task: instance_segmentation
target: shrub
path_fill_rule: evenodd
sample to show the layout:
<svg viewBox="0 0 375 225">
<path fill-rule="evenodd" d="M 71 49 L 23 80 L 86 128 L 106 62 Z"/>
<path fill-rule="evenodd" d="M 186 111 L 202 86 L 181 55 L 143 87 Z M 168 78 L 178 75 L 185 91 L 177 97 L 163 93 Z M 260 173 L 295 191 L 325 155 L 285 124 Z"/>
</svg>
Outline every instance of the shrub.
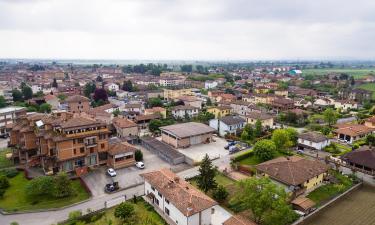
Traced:
<svg viewBox="0 0 375 225">
<path fill-rule="evenodd" d="M 274 156 L 276 152 L 276 146 L 274 142 L 270 140 L 261 140 L 256 143 L 254 147 L 254 153 L 260 160 L 265 161 L 272 159 L 273 159 Z"/>
<path fill-rule="evenodd" d="M 136 150 L 135 153 L 135 159 L 138 163 L 138 161 L 142 161 L 143 159 L 143 152 L 142 154 L 141 150 Z"/>
<path fill-rule="evenodd" d="M 3 175 L 4 176 L 0 176 L 0 189 L 5 189 L 9 187 L 10 186 L 9 181 L 7 177 Z"/>
<path fill-rule="evenodd" d="M 75 220 L 82 216 L 82 211 L 80 210 L 74 210 L 76 211 L 72 211 L 70 212 L 68 218 L 69 216 L 69 220 Z"/>
<path fill-rule="evenodd" d="M 14 221 L 15 222 L 11 222 L 10 225 L 19 225 L 19 223 Z"/>
<path fill-rule="evenodd" d="M 8 178 L 12 178 L 16 176 L 17 174 L 18 176 L 19 171 L 13 168 L 11 169 L 4 169 L 1 173 L 7 177 Z"/>
<path fill-rule="evenodd" d="M 125 221 L 130 219 L 134 216 L 135 212 L 134 206 L 131 203 L 127 202 L 123 202 L 115 209 L 114 216 L 121 219 Z"/>
<path fill-rule="evenodd" d="M 66 197 L 72 194 L 73 192 L 73 187 L 72 189 L 71 181 L 66 173 L 61 172 L 54 177 L 54 187 L 52 193 L 53 196 L 56 197 Z"/>
<path fill-rule="evenodd" d="M 219 185 L 215 190 L 214 188 L 213 195 L 214 199 L 218 201 L 219 202 L 223 202 L 227 198 L 229 194 L 225 187 L 221 185 Z"/>
<path fill-rule="evenodd" d="M 4 195 L 6 190 L 4 189 L 0 189 L 0 197 L 1 199 Z"/>
<path fill-rule="evenodd" d="M 41 176 L 33 179 L 26 185 L 26 191 L 27 195 L 31 196 L 46 195 L 50 195 L 55 186 L 54 183 L 54 178 L 49 176 Z"/>
<path fill-rule="evenodd" d="M 251 151 L 247 151 L 249 152 L 246 152 L 237 156 L 233 159 L 233 162 L 237 162 L 252 156 L 253 152 Z"/>
</svg>

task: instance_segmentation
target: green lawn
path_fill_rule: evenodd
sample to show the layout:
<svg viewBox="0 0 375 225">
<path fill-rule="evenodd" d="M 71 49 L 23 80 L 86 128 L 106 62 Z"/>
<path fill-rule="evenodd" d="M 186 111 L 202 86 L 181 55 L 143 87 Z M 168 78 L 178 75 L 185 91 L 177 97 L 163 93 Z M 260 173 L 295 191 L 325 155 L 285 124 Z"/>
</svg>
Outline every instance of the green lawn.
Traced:
<svg viewBox="0 0 375 225">
<path fill-rule="evenodd" d="M 26 195 L 25 190 L 25 186 L 30 181 L 25 178 L 23 173 L 19 173 L 18 175 L 13 178 L 9 179 L 10 183 L 10 187 L 6 191 L 3 198 L 0 201 L 0 207 L 6 211 L 19 211 L 28 210 L 43 209 L 56 208 L 66 206 L 78 202 L 82 201 L 89 198 L 89 193 L 83 188 L 78 180 L 71 181 L 75 191 L 75 195 L 69 197 L 57 199 L 52 199 L 49 197 L 40 197 L 37 199 L 31 199 Z"/>
<path fill-rule="evenodd" d="M 152 206 L 145 202 L 142 198 L 138 198 L 138 200 L 136 204 L 133 203 L 135 210 L 136 216 L 136 224 L 143 225 L 147 224 L 158 225 L 165 225 L 167 224 L 161 216 L 154 210 Z M 94 221 L 93 217 L 92 216 L 91 220 L 86 223 L 88 225 L 101 225 L 106 224 L 119 225 L 124 224 L 123 222 L 115 217 L 114 216 L 115 207 L 112 208 L 107 210 L 104 213 L 98 220 Z"/>
<path fill-rule="evenodd" d="M 253 154 L 251 155 L 249 156 L 251 157 L 248 157 L 239 161 L 239 164 L 242 165 L 248 165 L 252 166 L 262 163 L 262 160 L 261 160 L 256 156 Z M 282 153 L 278 151 L 277 150 L 275 157 L 273 158 L 276 158 L 282 156 L 286 156 L 286 154 Z"/>
<path fill-rule="evenodd" d="M 332 68 L 333 69 L 326 68 L 328 69 L 306 69 L 302 70 L 304 76 L 305 75 L 315 75 L 320 76 L 325 75 L 329 73 L 345 73 L 350 75 L 354 77 L 354 79 L 359 79 L 370 74 L 375 74 L 375 69 L 352 69 L 348 68 L 344 69 Z"/>
<path fill-rule="evenodd" d="M 330 171 L 339 182 L 334 184 L 327 184 L 319 187 L 313 191 L 308 194 L 307 197 L 315 202 L 318 206 L 334 197 L 339 194 L 342 193 L 348 189 L 353 185 L 353 183 L 351 179 L 347 177 L 342 175 L 335 171 Z"/>
<path fill-rule="evenodd" d="M 9 167 L 13 166 L 13 162 L 10 160 L 6 158 L 6 154 L 12 152 L 12 150 L 8 148 L 4 149 L 1 149 L 0 152 L 0 169 Z"/>
<path fill-rule="evenodd" d="M 369 90 L 367 91 L 372 91 L 372 99 L 374 99 L 375 101 L 375 83 L 365 83 L 367 84 L 363 84 L 359 86 L 360 89 Z"/>
</svg>

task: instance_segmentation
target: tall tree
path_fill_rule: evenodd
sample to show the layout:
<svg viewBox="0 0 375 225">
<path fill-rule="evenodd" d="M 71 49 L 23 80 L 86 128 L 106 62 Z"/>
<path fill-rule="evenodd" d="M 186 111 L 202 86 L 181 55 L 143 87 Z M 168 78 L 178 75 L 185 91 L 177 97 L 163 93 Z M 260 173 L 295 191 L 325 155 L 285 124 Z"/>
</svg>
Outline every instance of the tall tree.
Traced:
<svg viewBox="0 0 375 225">
<path fill-rule="evenodd" d="M 94 96 L 93 97 L 96 102 L 100 100 L 103 100 L 101 101 L 106 102 L 108 99 L 108 95 L 105 89 L 96 89 L 94 93 Z"/>
<path fill-rule="evenodd" d="M 206 154 L 201 163 L 199 170 L 199 176 L 197 177 L 197 181 L 198 187 L 206 193 L 210 190 L 216 188 L 217 186 L 217 184 L 214 178 L 215 178 L 216 173 L 216 169 L 212 164 L 212 163 L 207 154 Z"/>
<path fill-rule="evenodd" d="M 13 101 L 15 102 L 22 101 L 23 99 L 22 92 L 17 89 L 13 89 L 12 92 Z"/>
<path fill-rule="evenodd" d="M 7 106 L 6 100 L 5 100 L 4 96 L 0 96 L 0 108 L 3 108 Z"/>
<path fill-rule="evenodd" d="M 134 88 L 131 80 L 127 80 L 123 82 L 122 90 L 130 92 L 133 92 L 134 90 Z"/>
<path fill-rule="evenodd" d="M 84 95 L 89 98 L 90 98 L 92 93 L 94 93 L 94 92 L 96 89 L 96 85 L 94 83 L 90 82 L 88 83 L 86 83 L 84 87 Z"/>
<path fill-rule="evenodd" d="M 252 216 L 254 220 L 257 224 L 268 225 L 285 225 L 291 223 L 298 218 L 298 215 L 293 211 L 291 207 L 287 202 L 288 196 L 283 188 L 275 184 L 268 178 L 263 177 L 261 178 L 251 178 L 243 180 L 238 183 L 239 191 L 237 191 L 234 197 L 229 203 L 237 205 L 242 209 L 248 209 L 252 212 Z"/>
<path fill-rule="evenodd" d="M 52 83 L 52 87 L 57 88 L 58 86 L 56 78 L 54 78 Z"/>
<path fill-rule="evenodd" d="M 275 144 L 277 149 L 284 150 L 292 146 L 292 141 L 290 140 L 289 133 L 284 129 L 277 129 L 273 131 L 272 136 L 272 140 Z"/>
<path fill-rule="evenodd" d="M 276 146 L 274 142 L 273 141 L 264 139 L 259 141 L 255 144 L 253 149 L 255 156 L 257 156 L 261 161 L 265 161 L 273 159 L 275 155 L 276 151 Z"/>
<path fill-rule="evenodd" d="M 260 120 L 258 119 L 255 124 L 255 126 L 254 133 L 255 137 L 261 137 L 262 133 L 262 124 Z"/>
<path fill-rule="evenodd" d="M 29 87 L 29 86 L 25 84 L 26 85 L 21 85 L 21 90 L 24 100 L 27 100 L 32 98 L 33 97 L 33 93 L 31 87 Z"/>
<path fill-rule="evenodd" d="M 331 108 L 327 108 L 323 113 L 324 120 L 330 127 L 337 122 L 338 116 L 336 111 L 335 111 Z"/>
</svg>

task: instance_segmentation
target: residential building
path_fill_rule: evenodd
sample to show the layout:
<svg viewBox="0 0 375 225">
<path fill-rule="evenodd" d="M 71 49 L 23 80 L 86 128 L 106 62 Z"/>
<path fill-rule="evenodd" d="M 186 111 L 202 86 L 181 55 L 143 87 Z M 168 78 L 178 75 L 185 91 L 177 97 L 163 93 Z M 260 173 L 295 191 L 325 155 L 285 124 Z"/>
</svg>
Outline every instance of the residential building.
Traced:
<svg viewBox="0 0 375 225">
<path fill-rule="evenodd" d="M 11 129 L 12 125 L 20 116 L 23 116 L 27 114 L 26 108 L 22 107 L 12 106 L 8 107 L 7 107 L 0 109 L 0 136 L 4 137 L 9 135 L 9 130 Z"/>
<path fill-rule="evenodd" d="M 322 150 L 330 144 L 330 140 L 324 135 L 320 133 L 316 132 L 305 132 L 307 133 L 302 133 L 298 135 L 298 149 L 305 150 L 303 149 Z"/>
<path fill-rule="evenodd" d="M 154 108 L 147 109 L 146 108 L 144 113 L 145 115 L 149 115 L 157 113 L 161 115 L 164 120 L 166 118 L 167 110 L 165 108 L 159 107 L 152 107 Z"/>
<path fill-rule="evenodd" d="M 171 87 L 183 85 L 185 81 L 186 80 L 182 78 L 172 77 L 174 78 L 170 77 L 165 77 L 167 78 L 160 78 L 159 81 L 159 85 L 163 87 Z"/>
<path fill-rule="evenodd" d="M 160 170 L 141 174 L 145 181 L 144 187 L 144 191 L 147 199 L 159 214 L 166 218 L 169 224 L 188 225 L 211 225 L 212 223 L 211 217 L 215 214 L 214 206 L 218 204 L 209 197 L 184 180 L 179 177 L 168 169 L 162 169 Z"/>
<path fill-rule="evenodd" d="M 113 121 L 113 126 L 115 127 L 116 131 L 118 137 L 123 138 L 121 137 L 126 137 L 139 136 L 139 130 L 138 125 L 134 122 L 128 119 L 124 118 L 114 118 Z"/>
<path fill-rule="evenodd" d="M 324 178 L 327 174 L 329 167 L 324 163 L 317 160 L 312 160 L 297 156 L 291 156 L 289 157 L 279 157 L 262 163 L 257 165 L 256 167 L 258 175 L 266 176 L 270 178 L 278 183 L 282 186 L 289 192 L 293 192 L 296 197 L 306 191 L 312 191 L 322 183 Z"/>
<path fill-rule="evenodd" d="M 109 144 L 108 153 L 108 160 L 107 165 L 112 168 L 117 169 L 132 166 L 134 166 L 135 162 L 135 151 L 138 149 L 134 147 L 135 146 L 129 144 L 127 142 L 123 142 L 119 143 Z"/>
<path fill-rule="evenodd" d="M 207 112 L 214 114 L 215 118 L 216 119 L 229 115 L 232 113 L 232 108 L 229 106 L 221 105 L 223 106 L 217 106 L 209 107 L 207 110 Z"/>
<path fill-rule="evenodd" d="M 337 136 L 337 139 L 351 144 L 356 140 L 360 139 L 374 132 L 375 128 L 371 128 L 364 125 L 358 124 L 339 124 L 337 129 L 333 131 Z"/>
<path fill-rule="evenodd" d="M 120 88 L 118 84 L 114 83 L 110 83 L 106 85 L 106 87 L 109 91 L 116 92 L 120 90 Z"/>
<path fill-rule="evenodd" d="M 366 119 L 364 125 L 367 127 L 371 128 L 375 128 L 375 116 L 373 116 L 371 117 Z"/>
<path fill-rule="evenodd" d="M 86 97 L 79 95 L 72 95 L 74 96 L 69 96 L 66 100 L 67 105 L 68 103 L 68 111 L 74 113 L 88 112 L 90 109 L 90 100 Z"/>
<path fill-rule="evenodd" d="M 125 104 L 125 105 L 123 109 L 123 111 L 128 112 L 133 112 L 142 113 L 144 110 L 144 106 L 140 103 L 129 103 Z"/>
<path fill-rule="evenodd" d="M 273 116 L 270 115 L 265 113 L 253 112 L 251 112 L 246 115 L 246 120 L 248 124 L 253 124 L 254 126 L 258 119 L 261 122 L 262 126 L 262 127 L 269 128 L 273 128 L 274 126 L 274 120 Z"/>
<path fill-rule="evenodd" d="M 218 86 L 218 82 L 214 81 L 208 81 L 210 80 L 206 81 L 205 80 L 204 88 L 207 89 L 212 89 Z"/>
<path fill-rule="evenodd" d="M 219 135 L 223 137 L 227 134 L 231 134 L 235 135 L 240 134 L 246 123 L 246 120 L 239 116 L 225 116 L 218 119 L 213 119 L 209 121 L 209 126 L 213 128 L 218 131 Z"/>
<path fill-rule="evenodd" d="M 49 94 L 45 96 L 44 95 L 44 99 L 47 104 L 51 105 L 51 109 L 54 110 L 56 110 L 60 108 L 60 103 L 59 98 L 54 95 Z"/>
<path fill-rule="evenodd" d="M 188 106 L 192 106 L 200 109 L 202 108 L 202 103 L 203 101 L 194 96 L 182 96 L 177 99 L 181 101 L 185 104 L 184 105 Z"/>
<path fill-rule="evenodd" d="M 182 105 L 178 105 L 180 106 L 176 106 L 171 109 L 172 114 L 174 118 L 180 118 L 178 119 L 188 118 L 192 118 L 198 116 L 199 112 L 199 108 L 192 106 Z"/>
<path fill-rule="evenodd" d="M 375 148 L 374 148 L 370 146 L 361 146 L 361 147 L 354 151 L 344 154 L 341 158 L 347 165 L 361 172 L 372 175 L 373 177 L 375 174 Z"/>
<path fill-rule="evenodd" d="M 189 122 L 187 123 L 183 123 L 160 127 L 162 137 L 162 141 L 176 148 L 185 148 L 194 145 L 211 142 L 212 138 L 212 135 L 216 130 L 204 124 L 195 122 Z"/>
<path fill-rule="evenodd" d="M 335 109 L 339 109 L 345 112 L 350 111 L 352 109 L 358 109 L 358 105 L 355 101 L 349 100 L 336 100 L 335 99 L 334 104 Z"/>
<path fill-rule="evenodd" d="M 295 108 L 294 107 L 294 101 L 290 99 L 284 98 L 274 98 L 272 102 L 270 103 L 274 111 L 278 112 L 283 111 L 284 111 Z"/>
<path fill-rule="evenodd" d="M 172 99 L 176 99 L 182 96 L 192 96 L 194 95 L 192 91 L 192 89 L 177 89 L 179 90 L 164 89 L 164 99 L 168 100 Z"/>
</svg>

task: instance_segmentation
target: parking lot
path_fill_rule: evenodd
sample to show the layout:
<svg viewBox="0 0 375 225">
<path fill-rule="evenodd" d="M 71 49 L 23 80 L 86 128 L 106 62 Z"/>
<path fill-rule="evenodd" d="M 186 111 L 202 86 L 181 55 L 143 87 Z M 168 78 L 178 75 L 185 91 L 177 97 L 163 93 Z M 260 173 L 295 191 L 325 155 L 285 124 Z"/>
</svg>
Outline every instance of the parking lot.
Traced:
<svg viewBox="0 0 375 225">
<path fill-rule="evenodd" d="M 215 141 L 208 144 L 203 144 L 195 145 L 185 149 L 178 149 L 178 151 L 196 162 L 200 162 L 204 157 L 207 153 L 211 160 L 212 159 L 219 158 L 225 156 L 229 154 L 229 151 L 224 149 L 224 145 L 225 147 L 227 145 L 227 141 L 224 139 L 216 137 L 213 137 Z"/>
<path fill-rule="evenodd" d="M 139 174 L 150 171 L 165 167 L 170 168 L 172 166 L 165 161 L 161 159 L 155 154 L 146 149 L 141 146 L 135 146 L 143 151 L 143 161 L 145 165 L 145 169 L 140 169 L 134 166 L 129 167 L 116 170 L 117 176 L 113 178 L 113 180 L 119 182 L 120 188 L 124 188 L 139 184 L 141 184 L 143 181 Z M 112 182 L 112 177 L 107 176 L 106 173 L 107 167 L 101 167 L 93 171 L 88 174 L 83 178 L 87 185 L 91 191 L 94 197 L 106 194 L 105 193 L 104 190 L 105 185 Z"/>
</svg>

